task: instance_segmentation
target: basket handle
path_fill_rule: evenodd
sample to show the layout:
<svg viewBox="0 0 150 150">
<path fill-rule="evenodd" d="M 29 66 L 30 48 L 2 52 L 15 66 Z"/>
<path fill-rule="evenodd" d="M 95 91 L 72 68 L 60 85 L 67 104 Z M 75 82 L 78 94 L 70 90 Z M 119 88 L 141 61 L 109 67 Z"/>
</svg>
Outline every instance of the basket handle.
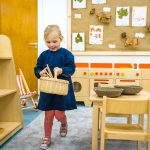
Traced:
<svg viewBox="0 0 150 150">
<path fill-rule="evenodd" d="M 48 70 L 48 74 L 50 78 L 53 78 L 53 76 L 49 67 L 47 63 L 46 67 L 47 65 L 46 69 Z"/>
<path fill-rule="evenodd" d="M 54 78 L 57 79 L 57 68 L 54 72 Z"/>
</svg>

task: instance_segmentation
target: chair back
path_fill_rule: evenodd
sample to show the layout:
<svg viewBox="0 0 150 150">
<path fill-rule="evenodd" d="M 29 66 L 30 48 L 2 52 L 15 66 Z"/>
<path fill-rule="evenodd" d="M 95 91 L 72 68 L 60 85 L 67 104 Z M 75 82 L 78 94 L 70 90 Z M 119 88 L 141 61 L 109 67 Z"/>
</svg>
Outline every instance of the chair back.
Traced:
<svg viewBox="0 0 150 150">
<path fill-rule="evenodd" d="M 150 132 L 150 118 L 149 120 L 150 112 L 150 101 L 148 98 L 144 100 L 144 98 L 139 100 L 137 99 L 131 99 L 113 98 L 109 98 L 105 96 L 104 95 L 103 100 L 102 116 L 101 121 L 101 134 L 100 149 L 103 150 L 104 150 L 105 144 L 105 139 L 127 140 L 139 141 L 137 143 L 137 149 L 139 150 L 140 148 L 140 141 L 148 141 L 148 149 L 150 149 L 150 143 L 149 145 L 150 140 L 150 136 L 149 138 Z M 132 122 L 128 124 L 124 123 L 117 122 L 115 123 L 107 123 L 106 120 L 106 115 L 107 113 L 120 114 L 130 114 L 130 115 L 134 114 L 138 114 L 138 121 L 136 124 L 132 124 Z M 144 114 L 147 114 L 147 120 L 146 131 L 144 128 Z"/>
<path fill-rule="evenodd" d="M 106 100 L 105 104 L 106 102 L 106 113 L 122 114 L 148 114 L 149 106 L 149 100 L 133 100 L 121 99 L 109 98 L 105 96 L 104 99 L 105 102 Z"/>
</svg>

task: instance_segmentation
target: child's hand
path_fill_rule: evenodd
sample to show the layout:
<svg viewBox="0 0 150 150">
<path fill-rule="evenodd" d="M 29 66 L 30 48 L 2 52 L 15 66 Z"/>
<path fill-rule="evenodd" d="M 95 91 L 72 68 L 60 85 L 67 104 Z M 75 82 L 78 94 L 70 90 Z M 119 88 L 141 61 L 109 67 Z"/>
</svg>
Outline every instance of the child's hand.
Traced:
<svg viewBox="0 0 150 150">
<path fill-rule="evenodd" d="M 39 73 L 41 77 L 47 77 L 48 75 L 46 69 L 44 69 Z"/>
<path fill-rule="evenodd" d="M 62 68 L 56 67 L 54 69 L 54 74 L 55 72 L 57 76 L 61 74 L 62 74 Z"/>
</svg>

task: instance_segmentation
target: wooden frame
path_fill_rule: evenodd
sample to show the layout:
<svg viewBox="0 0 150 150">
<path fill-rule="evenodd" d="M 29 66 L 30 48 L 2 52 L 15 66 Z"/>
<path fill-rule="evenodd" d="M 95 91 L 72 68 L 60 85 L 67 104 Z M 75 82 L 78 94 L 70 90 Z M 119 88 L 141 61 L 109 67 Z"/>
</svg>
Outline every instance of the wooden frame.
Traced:
<svg viewBox="0 0 150 150">
<path fill-rule="evenodd" d="M 23 110 L 24 109 L 32 108 L 37 109 L 38 105 L 33 98 L 36 94 L 37 96 L 37 92 L 36 91 L 32 91 L 32 93 L 29 88 L 23 73 L 21 69 L 18 69 L 17 80 L 17 82 L 19 90 L 20 97 L 22 106 Z M 27 107 L 27 103 L 30 99 L 31 100 L 32 106 L 33 107 Z"/>
<path fill-rule="evenodd" d="M 106 48 L 102 48 L 102 49 L 98 51 L 98 50 L 87 49 L 87 42 L 86 40 L 85 46 L 86 50 L 83 52 L 76 52 L 71 50 L 71 44 L 72 24 L 74 15 L 73 17 L 72 12 L 74 10 L 76 10 L 72 8 L 72 0 L 70 1 L 68 1 L 68 49 L 70 49 L 74 55 L 84 55 L 82 56 L 87 55 L 87 56 L 104 55 L 111 55 L 113 56 L 118 55 L 131 56 L 129 55 L 143 56 L 141 55 L 145 56 L 150 55 L 150 51 L 147 45 L 146 44 L 146 48 L 144 51 L 144 46 L 142 45 L 141 44 L 140 49 L 132 48 L 134 49 L 129 48 L 125 49 L 127 48 L 119 49 L 111 49 L 103 50 Z M 131 6 L 131 8 L 135 4 L 140 7 L 141 3 L 138 4 L 134 1 L 129 5 L 126 1 L 124 5 L 128 5 Z M 85 9 L 79 9 L 79 12 L 84 13 L 82 12 L 86 10 L 86 14 L 87 12 L 87 8 Z M 145 5 L 148 6 L 148 5 L 146 5 L 148 3 L 148 0 L 145 0 Z M 150 10 L 148 8 L 147 15 L 150 14 Z M 120 27 L 126 29 L 128 28 L 126 27 Z M 119 36 L 120 32 L 118 29 L 118 34 Z M 146 29 L 142 29 L 143 33 L 145 30 Z M 150 23 L 150 21 L 149 19 L 147 23 Z M 148 35 L 148 41 L 150 36 L 150 35 Z M 96 5 L 93 5 L 93 7 L 96 7 Z M 128 26 L 131 28 L 133 27 Z M 114 5 L 112 6 L 113 8 L 114 6 Z M 95 24 L 94 21 L 93 24 Z M 88 12 L 90 11 L 89 9 Z M 146 27 L 141 27 L 144 28 Z M 112 5 L 112 3 L 110 4 Z M 74 26 L 76 26 L 75 24 Z M 76 28 L 78 28 L 77 26 Z M 74 30 L 73 32 L 75 32 Z M 87 32 L 86 30 L 85 32 Z M 87 2 L 88 4 L 88 1 Z M 85 25 L 86 27 L 86 24 Z"/>
</svg>

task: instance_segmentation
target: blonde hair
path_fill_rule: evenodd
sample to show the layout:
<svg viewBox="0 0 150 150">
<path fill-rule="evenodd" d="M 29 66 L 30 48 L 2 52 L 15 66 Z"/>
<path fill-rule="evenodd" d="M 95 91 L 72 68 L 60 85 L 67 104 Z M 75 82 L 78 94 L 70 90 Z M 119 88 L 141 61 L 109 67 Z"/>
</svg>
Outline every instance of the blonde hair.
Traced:
<svg viewBox="0 0 150 150">
<path fill-rule="evenodd" d="M 63 39 L 63 37 L 60 29 L 58 25 L 49 25 L 45 28 L 44 33 L 44 39 L 46 39 L 48 35 L 52 33 L 52 32 L 56 32 L 60 38 L 61 39 Z"/>
</svg>

